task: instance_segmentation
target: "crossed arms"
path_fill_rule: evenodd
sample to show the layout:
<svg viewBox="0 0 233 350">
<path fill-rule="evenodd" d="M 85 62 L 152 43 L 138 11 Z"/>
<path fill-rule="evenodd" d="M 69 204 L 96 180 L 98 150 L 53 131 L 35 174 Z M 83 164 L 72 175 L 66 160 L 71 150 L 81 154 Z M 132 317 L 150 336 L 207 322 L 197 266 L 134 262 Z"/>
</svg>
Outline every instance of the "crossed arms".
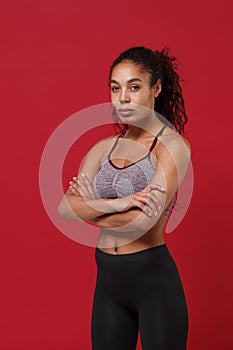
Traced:
<svg viewBox="0 0 233 350">
<path fill-rule="evenodd" d="M 143 229 L 147 230 L 154 226 L 178 189 L 186 172 L 190 158 L 190 148 L 189 143 L 176 133 L 169 137 L 165 136 L 164 140 L 157 146 L 156 157 L 157 163 L 155 176 L 150 184 L 141 191 L 126 197 L 114 199 L 96 199 L 94 193 L 92 186 L 92 182 L 99 168 L 106 149 L 106 142 L 111 144 L 111 139 L 101 141 L 92 148 L 87 155 L 81 170 L 77 177 L 73 178 L 69 188 L 63 197 L 59 205 L 58 209 L 60 217 L 64 219 L 71 219 L 80 221 L 91 222 L 100 227 L 124 232 Z"/>
</svg>

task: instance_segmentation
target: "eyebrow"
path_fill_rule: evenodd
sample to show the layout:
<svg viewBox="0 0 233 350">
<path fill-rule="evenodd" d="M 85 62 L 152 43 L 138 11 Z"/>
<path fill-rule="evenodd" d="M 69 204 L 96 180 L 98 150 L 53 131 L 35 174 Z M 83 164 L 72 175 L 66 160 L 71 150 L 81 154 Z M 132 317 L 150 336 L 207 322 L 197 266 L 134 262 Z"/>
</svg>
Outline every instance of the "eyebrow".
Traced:
<svg viewBox="0 0 233 350">
<path fill-rule="evenodd" d="M 141 79 L 137 78 L 133 78 L 131 79 L 130 79 L 126 82 L 128 83 L 137 82 L 135 81 L 143 82 Z M 116 80 L 112 79 L 111 82 L 112 83 L 119 84 Z"/>
</svg>

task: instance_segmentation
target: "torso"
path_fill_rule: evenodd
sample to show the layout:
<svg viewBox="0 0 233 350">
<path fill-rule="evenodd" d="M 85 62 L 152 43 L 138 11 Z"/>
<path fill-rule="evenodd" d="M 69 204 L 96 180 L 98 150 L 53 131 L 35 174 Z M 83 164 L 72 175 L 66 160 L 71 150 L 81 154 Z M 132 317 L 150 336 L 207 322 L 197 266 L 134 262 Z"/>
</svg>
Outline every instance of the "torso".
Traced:
<svg viewBox="0 0 233 350">
<path fill-rule="evenodd" d="M 125 244 L 117 244 L 114 248 L 114 243 L 111 236 L 109 241 L 105 231 L 101 230 L 97 246 L 101 250 L 109 254 L 129 254 L 146 249 L 160 245 L 164 243 L 163 229 L 166 223 L 168 217 L 164 215 L 161 215 L 157 223 L 149 231 L 145 233 L 140 237 L 129 243 Z M 126 159 L 114 158 L 114 163 L 117 167 L 121 168 L 126 167 L 133 162 L 127 161 Z M 153 153 L 156 157 L 156 146 L 153 150 Z M 148 149 L 151 143 L 149 143 L 146 145 Z"/>
<path fill-rule="evenodd" d="M 120 246 L 119 245 L 115 251 L 114 247 L 112 248 L 106 248 L 100 247 L 97 243 L 97 247 L 101 250 L 109 254 L 128 254 L 143 250 L 149 248 L 159 245 L 163 244 L 164 243 L 163 230 L 167 220 L 167 216 L 162 215 L 159 220 L 154 227 L 144 234 L 143 236 L 136 240 L 128 244 Z M 99 241 L 100 242 L 101 242 L 103 237 L 102 236 L 100 232 Z"/>
</svg>

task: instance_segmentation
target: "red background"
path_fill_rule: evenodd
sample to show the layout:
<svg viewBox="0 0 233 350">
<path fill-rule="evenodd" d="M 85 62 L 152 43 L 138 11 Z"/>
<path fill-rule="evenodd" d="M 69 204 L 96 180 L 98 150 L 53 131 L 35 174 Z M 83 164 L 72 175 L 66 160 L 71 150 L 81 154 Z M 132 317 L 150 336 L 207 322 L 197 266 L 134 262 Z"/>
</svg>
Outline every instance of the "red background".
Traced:
<svg viewBox="0 0 233 350">
<path fill-rule="evenodd" d="M 1 177 L 1 304 L 0 349 L 34 350 L 91 349 L 90 336 L 91 306 L 95 283 L 96 271 L 93 248 L 82 245 L 70 240 L 56 229 L 45 212 L 40 196 L 38 179 L 40 159 L 47 140 L 58 125 L 72 114 L 85 107 L 108 101 L 107 77 L 110 63 L 122 50 L 134 45 L 142 45 L 157 49 L 168 46 L 181 63 L 180 73 L 185 80 L 183 87 L 189 121 L 186 130 L 186 138 L 191 142 L 195 181 L 192 201 L 187 214 L 175 232 L 164 236 L 167 244 L 178 266 L 186 294 L 189 311 L 189 327 L 188 350 L 229 350 L 233 348 L 232 329 L 232 227 L 231 222 L 232 204 L 230 193 L 232 189 L 232 114 L 231 110 L 232 100 L 232 14 L 231 1 L 196 0 L 186 1 L 182 0 L 161 2 L 136 0 L 127 2 L 58 0 L 36 1 L 23 0 L 1 2 L 1 73 Z M 77 171 L 77 163 L 74 158 L 63 178 L 66 183 Z"/>
</svg>

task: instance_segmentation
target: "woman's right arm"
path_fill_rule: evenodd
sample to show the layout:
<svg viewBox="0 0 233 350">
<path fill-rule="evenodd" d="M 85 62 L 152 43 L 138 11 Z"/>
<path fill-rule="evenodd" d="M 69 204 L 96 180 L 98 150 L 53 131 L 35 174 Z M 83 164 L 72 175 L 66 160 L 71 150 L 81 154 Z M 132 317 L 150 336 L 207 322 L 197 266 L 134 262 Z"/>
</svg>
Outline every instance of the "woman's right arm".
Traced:
<svg viewBox="0 0 233 350">
<path fill-rule="evenodd" d="M 87 155 L 77 178 L 80 183 L 80 188 L 84 190 L 78 195 L 74 195 L 69 187 L 67 191 L 64 195 L 59 204 L 58 209 L 59 214 L 62 219 L 71 219 L 79 221 L 91 222 L 107 214 L 111 214 L 127 212 L 130 208 L 137 208 L 144 212 L 148 216 L 153 216 L 154 205 L 153 200 L 149 199 L 148 192 L 145 188 L 145 190 L 126 197 L 113 199 L 96 199 L 93 193 L 92 186 L 93 181 L 103 161 L 106 157 L 116 138 L 112 137 L 102 140 L 94 145 Z"/>
<path fill-rule="evenodd" d="M 107 213 L 113 213 L 117 210 L 116 206 L 116 202 L 112 200 L 107 200 L 91 198 L 86 198 L 82 195 L 78 196 L 73 194 L 69 188 L 61 200 L 59 204 L 58 209 L 59 214 L 62 219 L 73 219 L 79 221 L 88 221 L 92 219 Z M 110 149 L 115 139 L 116 138 L 111 137 L 100 141 L 95 144 L 88 153 L 81 168 L 77 177 L 81 181 L 85 181 L 85 178 L 80 175 L 85 174 L 92 182 L 100 167 L 103 160 L 106 156 L 106 150 Z"/>
<path fill-rule="evenodd" d="M 88 192 L 88 188 L 90 188 L 95 177 L 103 161 L 106 157 L 116 138 L 111 137 L 100 141 L 94 145 L 87 155 L 77 178 L 84 189 L 84 192 L 79 195 L 74 195 L 69 188 L 59 203 L 58 210 L 59 214 L 62 219 L 73 219 L 73 220 L 89 222 L 98 218 L 106 214 L 122 213 L 133 207 L 137 207 L 144 211 L 148 216 L 150 211 L 149 207 L 144 205 L 147 200 L 147 193 L 132 195 L 123 198 L 111 199 L 96 199 L 94 195 L 90 195 L 91 191 Z"/>
<path fill-rule="evenodd" d="M 94 223 L 99 227 L 112 230 L 134 231 L 138 228 L 151 227 L 159 218 L 163 211 L 170 202 L 181 183 L 186 172 L 190 159 L 190 146 L 187 141 L 179 136 L 173 137 L 171 136 L 165 147 L 161 142 L 157 152 L 157 169 L 154 177 L 150 185 L 142 191 L 134 194 L 129 202 L 127 207 L 124 208 L 124 212 L 119 210 L 115 213 L 96 216 L 90 220 L 86 220 Z M 150 213 L 145 211 L 150 209 L 156 215 L 147 215 Z M 133 200 L 137 200 L 139 202 L 132 204 Z M 128 198 L 126 197 L 118 200 L 124 200 Z M 144 211 L 145 215 L 141 212 Z"/>
<path fill-rule="evenodd" d="M 130 207 L 127 207 L 127 202 L 130 202 L 130 198 L 125 198 L 125 206 L 120 200 L 116 199 L 94 199 L 86 198 L 82 196 L 73 195 L 69 189 L 62 199 L 58 207 L 59 214 L 62 219 L 74 219 L 80 221 L 80 220 L 87 221 L 91 221 L 105 214 L 115 213 L 127 210 Z"/>
</svg>

